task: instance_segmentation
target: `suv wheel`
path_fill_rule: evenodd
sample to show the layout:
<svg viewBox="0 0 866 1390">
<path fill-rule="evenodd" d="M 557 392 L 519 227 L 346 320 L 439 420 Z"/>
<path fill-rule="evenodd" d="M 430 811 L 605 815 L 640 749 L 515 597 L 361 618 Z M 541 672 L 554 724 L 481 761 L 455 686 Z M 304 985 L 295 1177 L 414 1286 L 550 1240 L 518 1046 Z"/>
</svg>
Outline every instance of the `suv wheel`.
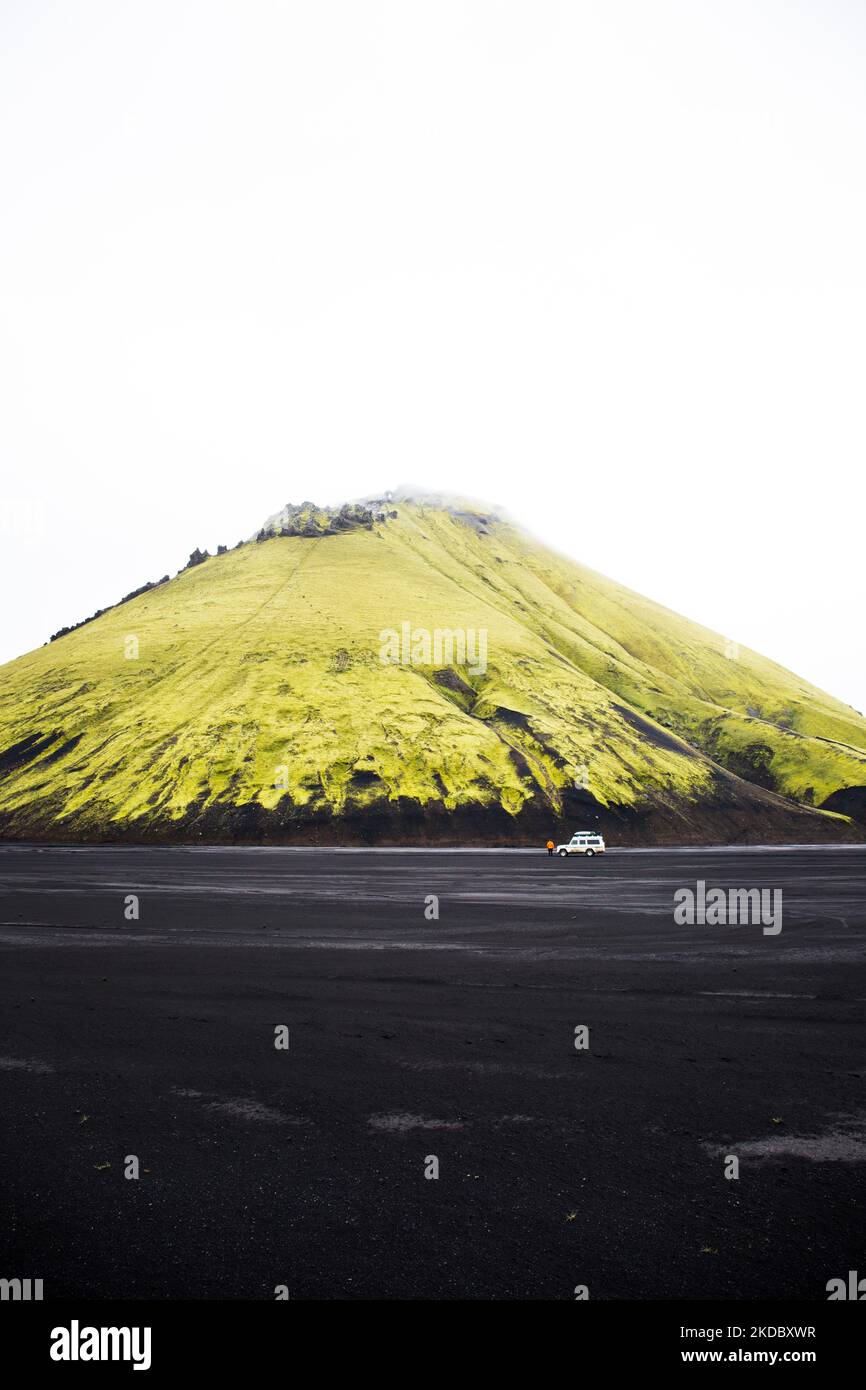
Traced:
<svg viewBox="0 0 866 1390">
<path fill-rule="evenodd" d="M 585 852 L 587 857 L 592 857 L 595 852 L 593 848 L 588 848 Z"/>
<path fill-rule="evenodd" d="M 560 857 L 568 857 L 568 850 L 562 847 L 558 852 Z"/>
</svg>

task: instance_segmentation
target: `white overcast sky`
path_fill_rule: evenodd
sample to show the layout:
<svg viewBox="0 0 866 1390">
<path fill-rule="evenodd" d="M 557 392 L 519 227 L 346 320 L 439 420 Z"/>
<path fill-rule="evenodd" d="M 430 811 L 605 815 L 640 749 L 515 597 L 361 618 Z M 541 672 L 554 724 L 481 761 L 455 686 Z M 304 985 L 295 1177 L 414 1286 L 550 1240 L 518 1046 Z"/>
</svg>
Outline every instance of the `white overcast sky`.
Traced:
<svg viewBox="0 0 866 1390">
<path fill-rule="evenodd" d="M 495 501 L 553 546 L 790 667 L 864 711 L 864 454 L 866 450 L 866 7 L 861 0 L 537 0 L 266 3 L 262 0 L 0 0 L 0 557 L 3 609 L 0 661 L 9 659 L 144 582 L 181 567 L 193 547 L 235 543 L 287 500 L 339 501 L 409 482 Z"/>
</svg>

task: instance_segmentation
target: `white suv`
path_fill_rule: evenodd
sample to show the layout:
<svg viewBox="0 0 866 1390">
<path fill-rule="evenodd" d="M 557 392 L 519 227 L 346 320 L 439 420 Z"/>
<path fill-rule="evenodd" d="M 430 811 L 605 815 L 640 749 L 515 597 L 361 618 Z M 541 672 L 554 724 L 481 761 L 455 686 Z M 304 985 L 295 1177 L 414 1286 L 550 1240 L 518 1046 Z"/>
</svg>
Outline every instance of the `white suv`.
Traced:
<svg viewBox="0 0 866 1390">
<path fill-rule="evenodd" d="M 570 842 L 557 846 L 556 852 L 561 856 L 567 856 L 571 854 L 585 854 L 588 858 L 597 853 L 605 853 L 605 841 L 600 834 L 593 832 L 576 832 Z"/>
</svg>

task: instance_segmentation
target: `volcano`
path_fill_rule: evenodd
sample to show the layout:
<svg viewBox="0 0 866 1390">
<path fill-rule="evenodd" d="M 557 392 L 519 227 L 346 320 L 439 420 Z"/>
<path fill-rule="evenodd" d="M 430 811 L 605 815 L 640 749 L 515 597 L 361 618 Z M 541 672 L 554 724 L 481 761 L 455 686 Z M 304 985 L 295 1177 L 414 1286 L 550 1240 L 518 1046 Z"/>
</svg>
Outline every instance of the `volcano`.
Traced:
<svg viewBox="0 0 866 1390">
<path fill-rule="evenodd" d="M 315 844 L 531 845 L 579 828 L 598 828 L 615 844 L 861 841 L 866 837 L 866 721 L 856 711 L 766 659 L 545 548 L 499 512 L 460 500 L 401 493 L 334 508 L 287 503 L 247 541 L 211 556 L 196 549 L 180 574 L 148 585 L 0 669 L 0 835 L 8 839 Z"/>
</svg>

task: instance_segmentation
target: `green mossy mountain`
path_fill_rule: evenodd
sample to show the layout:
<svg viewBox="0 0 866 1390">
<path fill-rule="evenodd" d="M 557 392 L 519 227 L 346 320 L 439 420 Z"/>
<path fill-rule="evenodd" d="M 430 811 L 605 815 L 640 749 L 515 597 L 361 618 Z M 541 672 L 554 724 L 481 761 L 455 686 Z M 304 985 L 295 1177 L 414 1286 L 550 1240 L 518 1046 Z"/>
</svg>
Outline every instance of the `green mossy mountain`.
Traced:
<svg viewBox="0 0 866 1390">
<path fill-rule="evenodd" d="M 866 721 L 857 712 L 771 662 L 541 546 L 502 517 L 464 503 L 389 496 L 342 508 L 287 505 L 248 542 L 210 557 L 198 551 L 182 573 L 144 589 L 0 669 L 0 836 L 23 839 L 253 841 L 284 843 L 526 843 L 598 825 L 614 843 L 801 842 L 866 839 Z"/>
</svg>

